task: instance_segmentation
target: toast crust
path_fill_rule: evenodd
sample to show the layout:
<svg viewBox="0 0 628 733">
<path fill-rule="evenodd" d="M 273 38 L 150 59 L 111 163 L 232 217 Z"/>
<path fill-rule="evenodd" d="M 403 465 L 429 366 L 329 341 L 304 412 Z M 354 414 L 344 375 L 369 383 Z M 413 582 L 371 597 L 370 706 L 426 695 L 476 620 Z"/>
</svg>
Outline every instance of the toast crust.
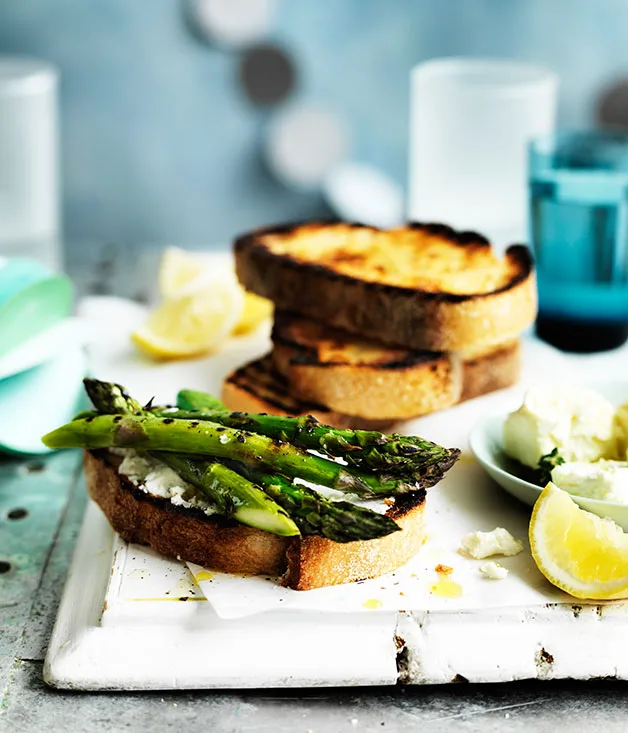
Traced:
<svg viewBox="0 0 628 733">
<path fill-rule="evenodd" d="M 358 415 L 366 418 L 400 420 L 420 416 L 451 406 L 458 401 L 462 392 L 462 363 L 455 353 L 441 353 L 388 348 L 372 341 L 362 340 L 338 329 L 327 327 L 310 320 L 282 312 L 277 312 L 272 334 L 273 346 L 272 356 L 279 371 L 285 375 L 293 392 L 305 399 L 321 403 L 336 411 Z"/>
<path fill-rule="evenodd" d="M 319 537 L 281 537 L 217 517 L 206 515 L 199 510 L 179 507 L 164 499 L 153 497 L 138 489 L 116 470 L 120 460 L 105 450 L 84 452 L 84 465 L 88 491 L 93 500 L 98 504 L 114 530 L 126 541 L 147 545 L 161 554 L 225 572 L 282 576 L 282 584 L 298 591 L 376 577 L 399 567 L 412 557 L 424 542 L 423 515 L 426 494 L 424 490 L 410 493 L 397 500 L 387 512 L 404 530 L 379 539 L 341 544 Z"/>
<path fill-rule="evenodd" d="M 402 527 L 402 531 L 374 540 L 353 542 L 345 544 L 335 543 L 321 537 L 308 537 L 291 545 L 287 550 L 288 566 L 286 585 L 297 590 L 302 590 L 345 583 L 347 577 L 356 580 L 377 577 L 401 567 L 417 553 L 426 540 L 423 520 L 425 499 L 425 492 L 414 492 L 406 497 L 407 506 L 393 507 L 387 512 Z"/>
<path fill-rule="evenodd" d="M 262 358 L 244 365 L 227 376 L 222 385 L 221 399 L 230 410 L 255 413 L 265 412 L 273 414 L 292 416 L 310 414 L 322 423 L 338 428 L 350 428 L 387 432 L 397 421 L 388 419 L 376 420 L 337 412 L 317 403 L 298 399 L 292 395 L 286 378 L 276 370 L 271 355 Z"/>
<path fill-rule="evenodd" d="M 84 466 L 88 491 L 93 500 L 99 505 L 112 527 L 124 540 L 149 546 L 157 552 L 170 557 L 180 558 L 208 567 L 227 572 L 280 575 L 286 570 L 286 553 L 290 539 L 226 521 L 220 517 L 208 516 L 199 510 L 176 506 L 166 500 L 151 496 L 137 488 L 116 470 L 120 461 L 106 451 L 84 451 Z"/>
<path fill-rule="evenodd" d="M 528 249 L 520 244 L 510 247 L 502 261 L 493 256 L 488 241 L 474 232 L 458 232 L 446 226 L 433 224 L 413 224 L 387 232 L 357 224 L 319 222 L 258 229 L 242 236 L 235 241 L 236 272 L 244 287 L 273 301 L 278 309 L 291 311 L 391 345 L 430 351 L 454 351 L 513 340 L 534 321 L 536 314 L 536 290 L 533 260 Z M 401 264 L 388 264 L 382 252 L 393 251 L 399 242 L 403 242 L 404 254 Z M 425 279 L 419 274 L 427 259 L 421 260 L 421 251 L 442 263 Z"/>
<path fill-rule="evenodd" d="M 461 398 L 461 402 L 511 386 L 519 380 L 522 366 L 521 342 L 517 340 L 497 347 L 489 352 L 473 358 L 465 359 L 463 367 L 463 388 Z"/>
</svg>

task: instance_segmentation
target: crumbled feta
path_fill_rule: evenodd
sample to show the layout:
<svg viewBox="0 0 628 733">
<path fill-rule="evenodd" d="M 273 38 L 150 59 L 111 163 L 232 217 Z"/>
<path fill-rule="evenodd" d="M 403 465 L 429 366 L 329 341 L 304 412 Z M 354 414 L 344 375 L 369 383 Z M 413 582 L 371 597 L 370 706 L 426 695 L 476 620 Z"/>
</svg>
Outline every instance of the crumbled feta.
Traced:
<svg viewBox="0 0 628 733">
<path fill-rule="evenodd" d="M 512 536 L 506 529 L 499 527 L 490 532 L 475 531 L 467 535 L 462 539 L 460 548 L 462 552 L 475 559 L 482 559 L 496 555 L 513 556 L 523 551 L 523 544 Z"/>
<path fill-rule="evenodd" d="M 214 514 L 216 510 L 215 506 L 210 500 L 198 495 L 194 487 L 182 480 L 175 471 L 161 462 L 149 456 L 143 456 L 130 449 L 124 449 L 123 454 L 119 450 L 115 453 L 124 456 L 118 472 L 123 475 L 135 486 L 146 493 L 159 498 L 170 499 L 172 504 L 189 508 L 198 508 L 208 515 Z"/>
<path fill-rule="evenodd" d="M 601 460 L 594 463 L 578 462 L 568 462 L 554 468 L 551 474 L 552 482 L 561 489 L 575 495 L 593 499 L 611 501 L 628 504 L 628 462 Z"/>
<path fill-rule="evenodd" d="M 528 389 L 521 408 L 509 415 L 504 425 L 503 435 L 504 452 L 529 467 L 536 468 L 540 458 L 556 448 L 565 461 L 593 461 L 603 458 L 614 458 L 616 451 L 616 438 L 614 434 L 614 408 L 606 399 L 589 389 L 564 385 L 550 385 Z"/>
<path fill-rule="evenodd" d="M 488 561 L 479 566 L 479 570 L 486 578 L 494 580 L 500 580 L 505 578 L 508 574 L 509 570 L 501 565 L 501 564 L 494 561 Z"/>
</svg>

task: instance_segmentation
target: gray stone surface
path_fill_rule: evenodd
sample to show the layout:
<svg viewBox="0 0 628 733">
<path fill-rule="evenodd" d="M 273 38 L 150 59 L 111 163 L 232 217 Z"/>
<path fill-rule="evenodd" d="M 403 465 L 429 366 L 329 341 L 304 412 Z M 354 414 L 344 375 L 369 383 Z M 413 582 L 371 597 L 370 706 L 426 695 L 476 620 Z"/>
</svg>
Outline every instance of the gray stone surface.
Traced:
<svg viewBox="0 0 628 733">
<path fill-rule="evenodd" d="M 616 683 L 519 683 L 508 685 L 477 687 L 457 685 L 445 688 L 341 689 L 281 692 L 212 693 L 205 692 L 183 693 L 103 694 L 61 693 L 47 690 L 41 681 L 41 663 L 18 662 L 14 669 L 9 697 L 0 729 L 20 731 L 165 731 L 180 727 L 189 731 L 283 733 L 342 733 L 388 731 L 529 731 L 551 733 L 564 725 L 566 730 L 588 733 L 603 727 L 609 733 L 626 730 L 625 716 L 627 704 L 623 685 Z"/>
</svg>

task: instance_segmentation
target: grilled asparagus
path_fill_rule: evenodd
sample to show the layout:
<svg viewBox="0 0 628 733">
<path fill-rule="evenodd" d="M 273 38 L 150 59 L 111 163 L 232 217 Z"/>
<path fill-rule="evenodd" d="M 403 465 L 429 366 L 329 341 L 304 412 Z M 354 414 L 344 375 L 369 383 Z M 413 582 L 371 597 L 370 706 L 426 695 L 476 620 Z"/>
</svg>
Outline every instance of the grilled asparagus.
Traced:
<svg viewBox="0 0 628 733">
<path fill-rule="evenodd" d="M 45 445 L 54 449 L 79 447 L 91 449 L 111 447 L 134 448 L 149 451 L 162 451 L 210 456 L 235 460 L 254 466 L 266 466 L 292 478 L 300 478 L 345 492 L 365 496 L 389 496 L 422 488 L 419 481 L 412 483 L 403 478 L 391 477 L 381 478 L 306 452 L 288 443 L 273 440 L 265 436 L 225 427 L 208 421 L 187 420 L 139 415 L 119 415 L 99 415 L 72 421 L 49 433 L 42 438 Z"/>
<path fill-rule="evenodd" d="M 260 484 L 267 494 L 293 518 L 301 533 L 320 535 L 338 542 L 374 539 L 399 530 L 398 526 L 392 519 L 366 508 L 342 501 L 336 502 L 329 500 L 313 489 L 292 483 L 287 479 L 277 474 L 255 472 L 255 483 Z M 225 491 L 225 477 L 234 482 L 233 470 L 227 474 L 213 469 L 213 476 L 219 476 L 218 486 L 208 479 L 208 463 L 194 458 L 163 452 L 152 452 L 154 456 L 174 469 L 182 478 L 200 489 L 212 498 L 221 513 L 241 521 L 241 515 L 233 511 L 233 503 L 229 491 Z M 86 378 L 85 385 L 95 407 L 102 413 L 146 413 L 145 409 L 129 396 L 123 386 Z M 200 408 L 213 406 L 216 401 L 211 395 L 186 390 L 179 393 L 177 402 Z M 256 514 L 254 526 L 260 527 L 260 519 Z M 267 512 L 260 518 L 268 524 Z M 250 486 L 246 486 L 247 498 L 250 492 Z M 241 469 L 241 464 L 234 464 Z M 236 482 L 236 490 L 240 488 Z"/>
</svg>

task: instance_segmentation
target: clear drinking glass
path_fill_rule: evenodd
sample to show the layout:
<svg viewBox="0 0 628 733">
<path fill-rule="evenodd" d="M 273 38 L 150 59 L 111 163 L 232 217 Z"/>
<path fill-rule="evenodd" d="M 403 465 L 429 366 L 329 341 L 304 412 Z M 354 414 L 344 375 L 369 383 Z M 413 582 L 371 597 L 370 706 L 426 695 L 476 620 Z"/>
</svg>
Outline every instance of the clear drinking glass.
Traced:
<svg viewBox="0 0 628 733">
<path fill-rule="evenodd" d="M 48 63 L 24 57 L 0 56 L 0 256 L 33 258 L 53 270 L 59 270 L 61 265 L 60 244 L 57 84 L 58 76 L 56 70 Z"/>
<path fill-rule="evenodd" d="M 460 229 L 473 229 L 505 244 L 525 236 L 527 229 L 527 150 L 530 139 L 554 131 L 558 79 L 554 73 L 542 67 L 506 60 L 489 60 L 466 58 L 451 58 L 428 61 L 415 67 L 411 75 L 410 157 L 408 215 L 411 220 L 443 222 Z"/>
<path fill-rule="evenodd" d="M 530 145 L 530 211 L 531 237 L 536 257 L 539 291 L 539 315 L 536 331 L 540 337 L 567 351 L 588 352 L 603 350 L 621 345 L 628 337 L 628 133 L 591 131 L 587 132 L 566 132 L 536 140 Z"/>
</svg>

